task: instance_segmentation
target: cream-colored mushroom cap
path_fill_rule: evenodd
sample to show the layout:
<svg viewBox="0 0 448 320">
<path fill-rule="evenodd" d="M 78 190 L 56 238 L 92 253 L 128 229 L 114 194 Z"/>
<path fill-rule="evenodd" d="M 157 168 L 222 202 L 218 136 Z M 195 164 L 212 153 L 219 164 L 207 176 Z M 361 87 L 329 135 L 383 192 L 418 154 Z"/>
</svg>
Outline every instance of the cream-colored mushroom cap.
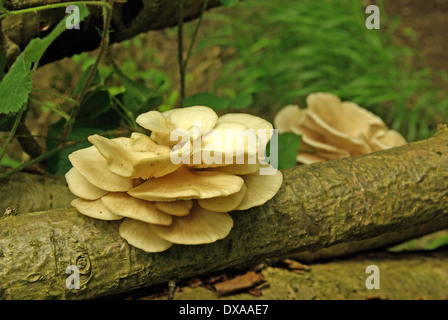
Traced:
<svg viewBox="0 0 448 320">
<path fill-rule="evenodd" d="M 247 188 L 244 184 L 240 191 L 234 194 L 228 196 L 211 198 L 209 199 L 199 199 L 198 204 L 204 209 L 216 212 L 229 212 L 234 210 L 241 204 L 246 194 Z"/>
<path fill-rule="evenodd" d="M 158 236 L 167 241 L 178 244 L 194 245 L 211 243 L 224 238 L 229 234 L 233 226 L 233 220 L 228 213 L 218 213 L 204 209 L 197 205 L 196 204 L 188 215 L 181 217 L 173 217 L 173 223 L 169 226 L 163 226 L 153 225 L 152 228 Z"/>
<path fill-rule="evenodd" d="M 193 206 L 193 201 L 191 200 L 177 200 L 179 201 L 161 202 L 157 201 L 155 202 L 155 206 L 157 209 L 170 215 L 177 216 L 184 216 L 189 214 L 191 209 Z"/>
<path fill-rule="evenodd" d="M 71 205 L 77 209 L 81 213 L 92 218 L 103 220 L 118 220 L 123 219 L 123 216 L 116 215 L 109 210 L 107 208 L 100 199 L 91 201 L 92 200 L 87 200 L 80 198 L 78 198 L 71 201 Z"/>
<path fill-rule="evenodd" d="M 122 238 L 126 239 L 129 244 L 143 250 L 147 252 L 161 252 L 166 250 L 172 246 L 173 244 L 161 238 L 156 234 L 154 232 L 151 225 L 147 223 L 137 220 L 126 218 L 120 225 L 119 229 L 119 233 Z"/>
<path fill-rule="evenodd" d="M 340 133 L 344 133 L 351 137 L 361 137 L 362 135 L 369 136 L 380 130 L 385 128 L 386 126 L 382 119 L 367 110 L 352 102 L 341 102 L 340 98 L 330 93 L 314 93 L 309 95 L 306 99 L 310 116 L 314 119 L 318 119 L 319 123 L 325 123 L 325 129 L 327 126 Z"/>
<path fill-rule="evenodd" d="M 74 168 L 72 167 L 65 175 L 66 180 L 70 191 L 75 195 L 81 198 L 88 200 L 95 200 L 100 198 L 109 192 L 108 191 L 101 189 L 97 187 L 92 184 Z"/>
<path fill-rule="evenodd" d="M 249 163 L 255 164 L 260 142 L 256 132 L 245 125 L 240 123 L 224 122 L 218 124 L 213 128 L 200 137 L 201 141 L 201 150 L 195 150 L 191 156 L 193 166 L 198 167 L 215 167 L 224 166 L 230 163 L 240 163 L 245 164 Z M 199 164 L 197 159 L 201 160 L 200 166 L 196 166 Z M 265 146 L 263 143 L 262 147 L 264 151 Z M 198 153 L 202 155 L 198 158 Z"/>
<path fill-rule="evenodd" d="M 407 142 L 401 134 L 394 130 L 387 130 L 384 134 L 375 136 L 370 140 L 375 151 L 378 150 L 384 150 L 392 147 L 405 145 Z"/>
<path fill-rule="evenodd" d="M 225 197 L 219 197 L 208 199 L 203 199 L 197 200 L 200 206 L 208 210 L 219 212 L 226 212 L 236 210 L 245 210 L 257 206 L 262 205 L 272 198 L 277 193 L 281 186 L 283 181 L 283 174 L 278 170 L 274 170 L 271 165 L 270 168 L 274 174 L 266 175 L 262 175 L 258 172 L 244 175 L 242 177 L 244 180 L 244 186 L 238 193 Z"/>
<path fill-rule="evenodd" d="M 168 175 L 158 178 L 148 180 L 128 192 L 132 197 L 150 201 L 167 201 L 211 198 L 221 196 L 226 196 L 240 191 L 244 182 L 242 178 L 234 175 L 221 172 L 201 171 L 190 171 L 184 166 L 176 171 Z"/>
<path fill-rule="evenodd" d="M 134 198 L 126 193 L 110 193 L 100 199 L 109 211 L 119 216 L 126 217 L 142 221 L 148 223 L 164 225 L 170 225 L 172 222 L 172 217 L 169 215 L 157 209 L 152 202 Z"/>
<path fill-rule="evenodd" d="M 306 115 L 307 111 L 304 109 L 300 109 L 300 107 L 296 105 L 288 105 L 283 108 L 275 115 L 274 120 L 274 125 L 276 129 L 278 129 L 279 133 L 294 132 L 294 129 L 300 126 L 303 119 Z"/>
<path fill-rule="evenodd" d="M 133 188 L 133 183 L 131 179 L 120 176 L 110 171 L 106 160 L 97 149 L 95 146 L 91 146 L 91 147 L 75 151 L 69 155 L 69 159 L 73 166 L 83 177 L 87 179 L 89 183 L 101 189 L 114 192 L 127 191 Z"/>
<path fill-rule="evenodd" d="M 211 108 L 200 106 L 169 110 L 165 112 L 151 111 L 137 117 L 137 123 L 151 131 L 150 135 L 134 132 L 130 137 L 108 138 L 95 134 L 88 138 L 93 146 L 73 152 L 69 157 L 73 167 L 65 176 L 70 189 L 78 198 L 70 202 L 80 213 L 93 218 L 105 220 L 121 220 L 119 233 L 130 245 L 148 252 L 163 252 L 174 244 L 197 245 L 212 243 L 226 237 L 235 224 L 228 211 L 241 210 L 263 204 L 274 196 L 282 182 L 281 171 L 273 173 L 263 160 L 264 151 L 273 131 L 270 123 L 258 117 L 244 114 L 231 114 L 219 117 Z M 188 163 L 198 155 L 203 159 L 197 163 Z"/>
<path fill-rule="evenodd" d="M 213 171 L 224 172 L 233 174 L 241 176 L 241 175 L 245 175 L 253 173 L 258 172 L 260 168 L 260 163 L 251 164 L 247 163 L 243 164 L 234 164 L 213 168 Z"/>
<path fill-rule="evenodd" d="M 140 178 L 145 179 L 163 176 L 172 172 L 179 168 L 181 164 L 173 164 L 170 157 L 171 151 L 169 147 L 157 145 L 149 139 L 146 148 L 142 150 L 142 146 L 138 142 L 131 138 L 126 138 L 108 139 L 99 135 L 91 135 L 88 139 L 99 151 L 106 160 L 110 171 L 120 176 L 133 179 Z"/>
<path fill-rule="evenodd" d="M 224 115 L 218 118 L 217 124 L 230 123 L 236 123 L 244 125 L 250 129 L 254 130 L 254 131 L 265 144 L 267 144 L 272 136 L 273 132 L 273 128 L 272 124 L 265 120 L 259 117 L 248 114 L 240 113 L 230 113 Z M 261 132 L 265 132 L 265 136 L 260 136 Z"/>
<path fill-rule="evenodd" d="M 278 169 L 274 174 L 270 175 L 261 175 L 257 173 L 241 176 L 244 180 L 245 185 L 247 189 L 244 197 L 240 204 L 235 210 L 246 210 L 253 207 L 262 205 L 269 200 L 273 198 L 280 188 L 282 184 L 283 180 L 283 175 Z"/>
<path fill-rule="evenodd" d="M 342 102 L 340 98 L 330 93 L 317 92 L 306 97 L 308 109 L 302 109 L 294 105 L 288 105 L 278 112 L 274 122 L 279 132 L 291 132 L 301 136 L 301 147 L 297 159 L 298 163 L 309 164 L 315 162 L 334 160 L 352 156 L 364 154 L 394 146 L 403 145 L 405 141 L 398 132 L 390 131 L 382 119 L 366 109 L 361 107 L 355 103 L 347 101 Z"/>
<path fill-rule="evenodd" d="M 199 135 L 214 127 L 216 125 L 218 118 L 217 114 L 209 107 L 201 106 L 193 106 L 191 107 L 173 109 L 163 113 L 156 111 L 152 111 L 139 115 L 136 120 L 137 123 L 146 129 L 152 131 L 151 137 L 157 142 L 171 147 L 177 143 L 170 140 L 171 131 L 181 129 L 186 131 L 192 139 L 194 137 L 194 125 L 199 123 L 200 129 Z"/>
<path fill-rule="evenodd" d="M 316 151 L 317 153 L 334 154 L 336 159 L 350 156 L 351 154 L 349 151 L 338 145 L 337 146 L 327 143 L 325 138 L 313 131 L 306 128 L 302 128 L 301 137 L 301 141 L 302 143 L 301 148 L 304 152 L 309 151 Z M 367 147 L 364 147 L 365 151 Z M 364 143 L 361 144 L 364 145 Z"/>
<path fill-rule="evenodd" d="M 350 152 L 350 154 L 364 154 L 372 151 L 369 146 L 362 137 L 368 135 L 385 126 L 381 119 L 366 110 L 361 108 L 353 103 L 347 102 L 341 103 L 340 99 L 332 94 L 320 93 L 311 94 L 307 97 L 308 111 L 307 116 L 309 117 L 303 122 L 303 126 L 315 132 L 317 132 L 324 138 L 326 143 L 331 145 L 335 145 Z"/>
<path fill-rule="evenodd" d="M 296 160 L 298 162 L 304 164 L 311 164 L 317 162 L 323 162 L 328 160 L 330 160 L 322 156 L 316 155 L 318 154 L 313 154 L 302 152 L 301 152 L 297 155 Z"/>
</svg>

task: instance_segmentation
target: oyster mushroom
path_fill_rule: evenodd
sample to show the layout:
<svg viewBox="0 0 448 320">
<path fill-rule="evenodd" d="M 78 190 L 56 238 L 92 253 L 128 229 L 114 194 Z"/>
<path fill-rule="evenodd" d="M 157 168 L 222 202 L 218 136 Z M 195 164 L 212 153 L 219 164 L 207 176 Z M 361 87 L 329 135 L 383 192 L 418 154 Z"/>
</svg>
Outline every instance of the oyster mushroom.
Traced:
<svg viewBox="0 0 448 320">
<path fill-rule="evenodd" d="M 83 215 L 102 220 L 122 220 L 118 232 L 129 244 L 148 252 L 161 252 L 176 244 L 190 245 L 211 243 L 226 237 L 233 227 L 233 220 L 228 212 L 235 210 L 244 210 L 264 203 L 272 198 L 281 186 L 282 174 L 278 171 L 272 175 L 260 175 L 260 170 L 264 165 L 257 158 L 253 164 L 247 161 L 264 149 L 272 133 L 272 124 L 260 118 L 244 114 L 232 114 L 219 117 L 208 107 L 197 106 L 164 112 L 150 111 L 139 116 L 136 122 L 152 132 L 150 136 L 133 132 L 130 137 L 108 139 L 99 135 L 89 136 L 92 146 L 72 153 L 68 156 L 73 166 L 65 176 L 70 189 L 79 198 L 72 201 L 72 205 Z M 172 162 L 172 155 L 184 154 L 187 150 L 187 159 L 194 158 L 195 152 L 201 155 L 217 153 L 225 161 L 230 154 L 234 161 L 238 155 L 243 155 L 243 162 L 217 163 L 202 160 L 198 163 Z M 178 147 L 171 139 L 172 132 L 180 132 L 182 139 L 187 138 L 188 142 Z M 223 141 L 222 131 L 233 130 Z M 198 141 L 199 150 L 190 149 Z M 242 136 L 243 130 L 249 130 L 249 135 Z M 252 144 L 246 143 L 248 138 L 254 138 Z"/>
<path fill-rule="evenodd" d="M 194 245 L 211 243 L 224 238 L 229 234 L 233 226 L 233 220 L 228 213 L 224 213 L 209 211 L 197 205 L 196 204 L 188 215 L 180 217 L 175 217 L 172 224 L 169 226 L 159 226 L 153 225 L 152 229 L 158 236 L 167 241 L 178 244 Z"/>
<path fill-rule="evenodd" d="M 382 119 L 367 110 L 352 102 L 342 101 L 335 95 L 328 93 L 315 93 L 309 95 L 306 100 L 308 108 L 304 110 L 295 105 L 289 105 L 280 110 L 275 117 L 274 124 L 280 133 L 289 132 L 302 136 L 302 145 L 296 160 L 300 163 L 306 164 L 323 161 L 340 159 L 346 157 L 364 154 L 406 144 L 406 140 L 397 132 L 388 128 Z"/>
<path fill-rule="evenodd" d="M 119 232 L 120 236 L 127 240 L 128 243 L 147 252 L 161 252 L 167 250 L 174 244 L 161 238 L 154 232 L 151 225 L 138 220 L 129 219 L 125 219 L 121 224 L 119 228 Z"/>
</svg>

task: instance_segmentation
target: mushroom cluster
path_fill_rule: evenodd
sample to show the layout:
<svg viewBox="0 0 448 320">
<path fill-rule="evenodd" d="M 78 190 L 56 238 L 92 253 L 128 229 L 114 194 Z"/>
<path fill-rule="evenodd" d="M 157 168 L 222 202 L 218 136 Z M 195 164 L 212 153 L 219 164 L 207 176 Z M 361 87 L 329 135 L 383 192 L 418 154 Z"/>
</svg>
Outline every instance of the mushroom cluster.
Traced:
<svg viewBox="0 0 448 320">
<path fill-rule="evenodd" d="M 301 136 L 301 147 L 296 160 L 303 164 L 333 160 L 369 153 L 406 144 L 406 140 L 397 132 L 388 128 L 382 119 L 367 110 L 352 102 L 342 101 L 335 95 L 328 93 L 312 93 L 306 99 L 308 109 L 302 109 L 296 105 L 289 105 L 280 110 L 275 117 L 274 124 L 279 133 L 290 132 Z"/>
<path fill-rule="evenodd" d="M 71 203 L 80 213 L 93 218 L 105 220 L 125 219 L 120 223 L 119 234 L 130 244 L 148 252 L 161 252 L 176 244 L 194 245 L 210 243 L 226 237 L 233 227 L 233 220 L 228 212 L 235 210 L 244 210 L 263 204 L 274 196 L 281 186 L 283 177 L 280 171 L 274 170 L 269 174 L 259 174 L 262 167 L 270 167 L 259 154 L 263 154 L 272 133 L 272 124 L 258 117 L 246 114 L 227 114 L 220 117 L 210 108 L 201 106 L 175 109 L 165 112 L 151 111 L 140 115 L 136 121 L 140 125 L 151 132 L 150 136 L 135 132 L 129 136 L 110 139 L 95 134 L 88 138 L 93 145 L 70 154 L 69 159 L 73 167 L 66 173 L 66 180 L 72 193 L 77 196 Z M 181 138 L 181 142 L 173 141 L 173 137 Z M 256 136 L 257 140 L 250 140 L 251 135 Z"/>
</svg>

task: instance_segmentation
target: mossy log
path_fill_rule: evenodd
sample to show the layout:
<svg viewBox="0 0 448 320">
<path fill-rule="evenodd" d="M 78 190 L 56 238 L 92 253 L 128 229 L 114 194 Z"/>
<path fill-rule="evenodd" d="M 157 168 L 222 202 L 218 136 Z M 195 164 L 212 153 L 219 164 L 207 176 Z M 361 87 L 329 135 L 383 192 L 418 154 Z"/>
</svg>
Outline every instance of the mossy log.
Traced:
<svg viewBox="0 0 448 320">
<path fill-rule="evenodd" d="M 118 234 L 119 222 L 95 220 L 81 215 L 73 209 L 56 209 L 40 212 L 26 213 L 0 218 L 0 299 L 80 299 L 93 298 L 122 292 L 167 281 L 180 279 L 263 259 L 300 252 L 317 250 L 339 244 L 370 239 L 391 233 L 399 233 L 430 224 L 435 230 L 448 226 L 448 128 L 440 130 L 433 138 L 404 146 L 362 156 L 292 168 L 284 171 L 284 182 L 278 194 L 265 205 L 242 212 L 232 212 L 235 226 L 227 238 L 208 245 L 192 246 L 176 245 L 162 253 L 151 254 L 130 246 Z M 81 278 L 79 289 L 66 289 L 66 268 L 71 265 L 79 265 Z"/>
<path fill-rule="evenodd" d="M 9 207 L 16 213 L 25 213 L 39 211 L 43 211 L 58 208 L 67 207 L 72 199 L 76 198 L 69 190 L 66 184 L 64 176 L 54 175 L 47 175 L 33 174 L 20 172 L 4 180 L 0 180 L 0 218 Z"/>
<path fill-rule="evenodd" d="M 111 25 L 113 32 L 110 36 L 111 43 L 120 42 L 132 38 L 139 34 L 152 30 L 157 30 L 178 25 L 178 0 L 133 0 L 125 2 L 115 2 Z M 63 8 L 40 11 L 6 17 L 1 25 L 3 33 L 0 31 L 0 48 L 6 51 L 10 65 L 18 53 L 17 47 L 22 51 L 33 38 L 43 37 L 49 33 L 66 14 Z M 101 38 L 96 28 L 102 28 L 103 23 L 101 8 L 94 6 L 89 6 L 91 14 L 87 20 L 82 23 L 79 30 L 73 29 L 63 33 L 50 47 L 40 61 L 41 65 L 83 52 L 94 50 L 99 47 Z M 34 0 L 30 1 L 14 0 L 5 0 L 4 7 L 11 11 L 67 2 L 63 0 Z M 185 0 L 183 14 L 185 22 L 197 18 L 201 13 L 204 2 L 203 0 Z M 221 0 L 209 0 L 207 9 L 219 6 Z"/>
</svg>

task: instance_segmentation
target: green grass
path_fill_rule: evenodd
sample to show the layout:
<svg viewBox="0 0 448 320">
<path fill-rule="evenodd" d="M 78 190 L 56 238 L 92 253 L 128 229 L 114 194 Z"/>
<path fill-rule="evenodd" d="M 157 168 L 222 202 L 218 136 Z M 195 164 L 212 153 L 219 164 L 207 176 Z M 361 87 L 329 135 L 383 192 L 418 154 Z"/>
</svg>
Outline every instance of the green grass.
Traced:
<svg viewBox="0 0 448 320">
<path fill-rule="evenodd" d="M 448 111 L 448 96 L 446 92 L 434 87 L 434 78 L 447 82 L 448 77 L 446 73 L 439 74 L 427 68 L 416 69 L 414 65 L 422 63 L 422 57 L 416 49 L 397 45 L 393 35 L 399 24 L 399 20 L 387 17 L 380 1 L 381 17 L 381 30 L 369 30 L 364 26 L 367 15 L 361 1 L 355 0 L 322 1 L 308 0 L 294 1 L 284 0 L 245 0 L 231 8 L 212 11 L 206 14 L 202 37 L 196 52 L 210 50 L 214 45 L 235 52 L 223 62 L 223 70 L 215 83 L 214 92 L 220 96 L 247 94 L 253 95 L 252 111 L 260 114 L 271 120 L 279 109 L 287 104 L 296 103 L 304 107 L 304 99 L 309 93 L 321 91 L 331 92 L 346 100 L 351 100 L 381 116 L 390 127 L 399 131 L 410 141 L 426 138 L 432 134 L 438 122 L 446 122 Z"/>
</svg>

